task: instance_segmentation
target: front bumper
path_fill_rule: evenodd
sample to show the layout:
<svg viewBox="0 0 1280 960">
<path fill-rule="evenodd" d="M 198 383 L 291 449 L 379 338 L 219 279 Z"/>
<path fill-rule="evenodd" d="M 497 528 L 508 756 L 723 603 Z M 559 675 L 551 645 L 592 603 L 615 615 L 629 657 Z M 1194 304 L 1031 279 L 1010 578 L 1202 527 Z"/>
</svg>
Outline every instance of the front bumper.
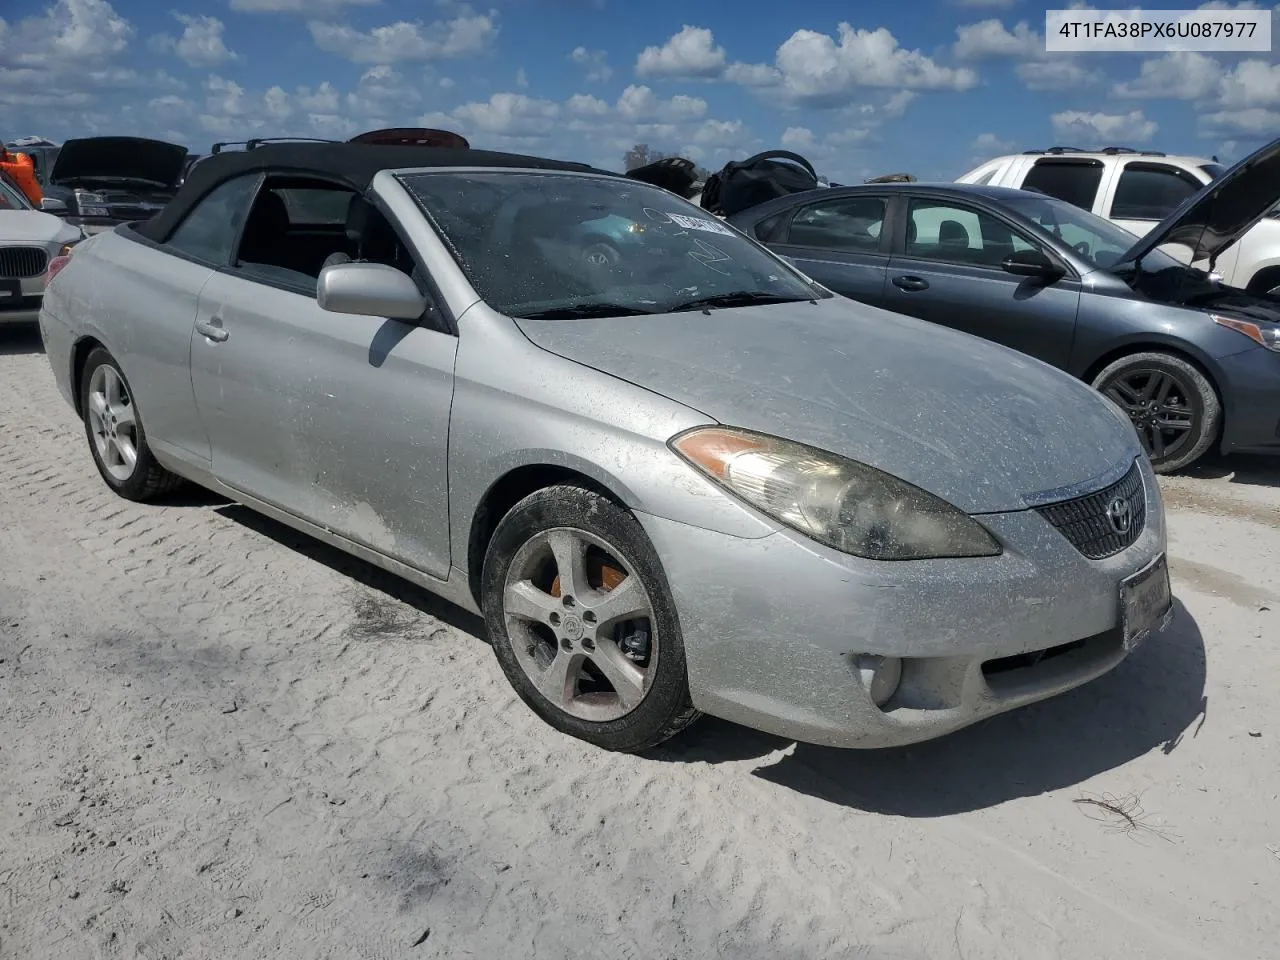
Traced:
<svg viewBox="0 0 1280 960">
<path fill-rule="evenodd" d="M 662 559 L 682 626 L 693 702 L 703 712 L 799 741 L 839 747 L 879 748 L 932 739 L 993 715 L 1067 691 L 1109 671 L 1125 658 L 1120 621 L 1119 583 L 1157 559 L 1167 549 L 1163 507 L 1153 473 L 1144 457 L 1140 463 L 1147 506 L 1146 526 L 1136 542 L 1115 556 L 1091 562 L 1034 510 L 981 517 L 1006 547 L 1003 555 L 994 558 L 878 563 L 845 556 L 784 530 L 754 541 L 739 539 L 644 514 L 639 517 Z M 854 663 L 863 653 L 904 658 L 901 686 L 882 708 L 876 706 Z"/>
<path fill-rule="evenodd" d="M 1224 401 L 1224 423 L 1221 452 L 1264 453 L 1280 454 L 1280 355 L 1261 346 L 1257 346 L 1218 360 L 1217 382 Z"/>
</svg>

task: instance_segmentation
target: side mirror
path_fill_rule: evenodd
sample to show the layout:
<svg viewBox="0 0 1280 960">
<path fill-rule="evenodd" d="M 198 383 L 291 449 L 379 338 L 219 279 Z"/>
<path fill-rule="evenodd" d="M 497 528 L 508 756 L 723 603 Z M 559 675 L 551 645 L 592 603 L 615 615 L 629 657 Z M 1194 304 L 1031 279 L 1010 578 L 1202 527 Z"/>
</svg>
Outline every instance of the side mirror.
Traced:
<svg viewBox="0 0 1280 960">
<path fill-rule="evenodd" d="M 45 212 L 60 215 L 68 212 L 68 205 L 62 200 L 54 197 L 44 196 L 40 202 L 40 209 Z"/>
<path fill-rule="evenodd" d="M 427 309 L 427 303 L 414 281 L 406 274 L 392 267 L 381 264 L 352 262 L 333 265 L 323 269 L 318 277 L 316 298 L 320 308 L 331 312 L 405 320 L 418 320 Z"/>
<path fill-rule="evenodd" d="M 1002 261 L 1001 266 L 1004 271 L 1017 276 L 1035 278 L 1046 280 L 1055 280 L 1064 275 L 1065 271 L 1040 250 L 1024 250 L 1016 252 Z"/>
</svg>

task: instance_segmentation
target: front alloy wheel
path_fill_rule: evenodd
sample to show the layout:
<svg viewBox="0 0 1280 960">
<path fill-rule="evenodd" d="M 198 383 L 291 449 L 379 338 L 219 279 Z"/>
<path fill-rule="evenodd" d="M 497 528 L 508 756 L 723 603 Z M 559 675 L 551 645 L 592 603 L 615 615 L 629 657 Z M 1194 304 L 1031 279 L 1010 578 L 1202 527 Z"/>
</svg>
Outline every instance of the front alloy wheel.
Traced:
<svg viewBox="0 0 1280 960">
<path fill-rule="evenodd" d="M 581 487 L 565 485 L 538 490 L 515 505 L 500 521 L 487 549 L 481 577 L 481 603 L 496 657 L 517 695 L 545 721 L 560 731 L 610 750 L 634 752 L 650 748 L 678 733 L 699 716 L 691 704 L 679 621 L 659 558 L 636 518 L 606 497 Z"/>
</svg>

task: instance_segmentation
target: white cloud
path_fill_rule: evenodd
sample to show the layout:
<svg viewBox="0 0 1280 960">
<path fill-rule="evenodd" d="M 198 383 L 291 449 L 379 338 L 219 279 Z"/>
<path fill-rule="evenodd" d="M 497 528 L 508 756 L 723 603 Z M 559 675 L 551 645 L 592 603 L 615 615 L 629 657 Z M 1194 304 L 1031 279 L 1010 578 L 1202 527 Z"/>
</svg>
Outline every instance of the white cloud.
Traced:
<svg viewBox="0 0 1280 960">
<path fill-rule="evenodd" d="M 659 97 L 647 86 L 631 85 L 624 90 L 617 101 L 616 110 L 624 118 L 637 122 L 650 122 L 673 123 L 701 118 L 705 115 L 708 106 L 705 100 L 685 95 L 677 95 L 665 100 Z"/>
<path fill-rule="evenodd" d="M 1222 77 L 1219 87 L 1219 103 L 1226 109 L 1243 109 L 1280 104 L 1280 63 L 1270 63 L 1256 58 L 1237 63 L 1233 69 Z"/>
<path fill-rule="evenodd" d="M 449 20 L 430 23 L 399 21 L 365 31 L 357 30 L 349 25 L 313 20 L 308 25 L 313 40 L 321 50 L 338 55 L 353 62 L 381 64 L 463 57 L 483 52 L 491 46 L 498 32 L 496 12 L 482 15 L 466 13 Z"/>
<path fill-rule="evenodd" d="M 1244 136 L 1262 136 L 1271 137 L 1280 126 L 1280 110 L 1256 107 L 1230 111 L 1218 111 L 1209 113 L 1200 118 L 1204 127 L 1217 133 L 1227 132 Z"/>
<path fill-rule="evenodd" d="M 649 46 L 639 54 L 635 67 L 637 75 L 644 77 L 692 78 L 717 78 L 723 74 L 727 65 L 726 54 L 723 47 L 716 45 L 712 32 L 708 29 L 685 24 L 680 31 L 669 38 L 661 47 Z"/>
<path fill-rule="evenodd" d="M 961 26 L 956 29 L 957 39 L 953 46 L 953 54 L 961 60 L 977 60 L 1000 57 L 1032 59 L 1045 54 L 1043 37 L 1025 21 L 1017 22 L 1011 31 L 998 19 L 989 19 L 980 22 Z"/>
<path fill-rule="evenodd" d="M 630 85 L 613 103 L 583 92 L 560 102 L 512 92 L 496 93 L 484 101 L 467 103 L 446 112 L 431 112 L 417 118 L 420 125 L 464 130 L 475 145 L 564 156 L 567 133 L 587 144 L 587 150 L 567 155 L 576 158 L 605 151 L 618 154 L 610 166 L 616 166 L 623 153 L 635 143 L 646 143 L 665 152 L 676 151 L 697 161 L 748 143 L 750 134 L 741 121 L 707 117 L 707 101 L 685 95 L 662 98 L 646 85 Z"/>
<path fill-rule="evenodd" d="M 920 51 L 903 48 L 891 32 L 883 28 L 871 31 L 853 28 L 849 23 L 839 23 L 836 37 L 810 30 L 797 30 L 778 48 L 773 66 L 754 64 L 734 64 L 725 72 L 728 77 L 749 86 L 760 87 L 790 103 L 814 107 L 848 106 L 856 92 L 862 89 L 950 90 L 963 91 L 976 86 L 978 79 L 973 69 L 942 66 Z"/>
<path fill-rule="evenodd" d="M 577 46 L 570 55 L 570 59 L 584 69 L 586 81 L 594 83 L 607 82 L 612 76 L 613 70 L 608 63 L 606 50 L 589 50 L 582 46 Z"/>
<path fill-rule="evenodd" d="M 974 154 L 984 158 L 988 158 L 1013 152 L 1017 147 L 1016 142 L 1004 139 L 993 133 L 985 132 L 976 136 L 970 147 Z"/>
<path fill-rule="evenodd" d="M 150 42 L 152 47 L 162 52 L 174 53 L 191 67 L 212 67 L 240 58 L 226 46 L 223 34 L 224 23 L 215 17 L 204 15 L 189 15 L 175 12 L 173 16 L 184 26 L 181 36 L 161 35 L 153 37 Z"/>
<path fill-rule="evenodd" d="M 126 49 L 136 33 L 135 28 L 105 0 L 57 0 L 43 15 L 24 18 L 0 33 L 0 53 L 7 68 L 56 69 L 100 62 L 118 55 Z"/>
<path fill-rule="evenodd" d="M 345 7 L 366 6 L 377 5 L 382 0 L 230 0 L 230 8 L 235 11 L 253 13 L 300 13 L 314 14 L 320 12 L 333 12 Z"/>
<path fill-rule="evenodd" d="M 1127 142 L 1141 143 L 1149 141 L 1159 129 L 1157 123 L 1146 118 L 1142 111 L 1136 110 L 1123 114 L 1112 114 L 1069 110 L 1054 114 L 1051 119 L 1055 133 L 1060 139 L 1088 141 L 1087 145 L 1108 145 Z"/>
<path fill-rule="evenodd" d="M 1216 91 L 1222 79 L 1222 69 L 1215 59 L 1202 53 L 1190 51 L 1176 51 L 1157 57 L 1145 59 L 1141 65 L 1139 75 L 1134 79 L 1116 84 L 1113 89 L 1114 96 L 1129 99 L 1174 99 L 1197 100 L 1210 96 Z"/>
<path fill-rule="evenodd" d="M 524 89 L 529 87 L 529 82 L 523 66 L 517 70 L 516 79 L 515 81 L 517 86 Z"/>
<path fill-rule="evenodd" d="M 813 146 L 815 142 L 815 136 L 811 129 L 804 127 L 788 127 L 781 136 L 781 142 L 784 147 L 796 150 L 802 150 Z"/>
<path fill-rule="evenodd" d="M 1095 86 L 1105 81 L 1105 75 L 1102 70 L 1085 66 L 1081 61 L 1072 58 L 1059 56 L 1059 58 L 1019 63 L 1015 68 L 1015 73 L 1028 89 L 1036 91 L 1065 91 Z"/>
</svg>

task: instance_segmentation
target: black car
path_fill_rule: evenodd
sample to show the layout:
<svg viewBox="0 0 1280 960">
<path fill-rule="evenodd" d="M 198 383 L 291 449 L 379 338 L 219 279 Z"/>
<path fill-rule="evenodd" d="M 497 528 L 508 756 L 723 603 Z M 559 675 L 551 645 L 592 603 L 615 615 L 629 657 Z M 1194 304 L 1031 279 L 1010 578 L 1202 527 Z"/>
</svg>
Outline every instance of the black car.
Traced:
<svg viewBox="0 0 1280 960">
<path fill-rule="evenodd" d="M 167 204 L 184 178 L 188 152 L 186 147 L 162 141 L 131 137 L 96 137 L 68 140 L 61 146 L 43 189 L 45 197 L 41 208 L 85 229 L 86 233 L 99 232 L 125 222 L 148 220 Z"/>
<path fill-rule="evenodd" d="M 910 315 L 1005 344 L 1084 379 L 1109 396 L 1132 419 L 1157 471 L 1168 472 L 1187 466 L 1216 444 L 1224 452 L 1280 453 L 1280 297 L 1228 288 L 1211 272 L 1214 258 L 1255 224 L 1280 198 L 1280 139 L 1228 170 L 1141 239 L 1087 211 L 1037 192 L 967 184 L 884 183 L 807 191 L 782 197 L 731 215 L 728 222 L 758 239 L 832 291 L 896 313 Z M 1177 244 L 1193 263 L 1209 260 L 1209 271 L 1193 268 L 1160 248 Z"/>
</svg>

